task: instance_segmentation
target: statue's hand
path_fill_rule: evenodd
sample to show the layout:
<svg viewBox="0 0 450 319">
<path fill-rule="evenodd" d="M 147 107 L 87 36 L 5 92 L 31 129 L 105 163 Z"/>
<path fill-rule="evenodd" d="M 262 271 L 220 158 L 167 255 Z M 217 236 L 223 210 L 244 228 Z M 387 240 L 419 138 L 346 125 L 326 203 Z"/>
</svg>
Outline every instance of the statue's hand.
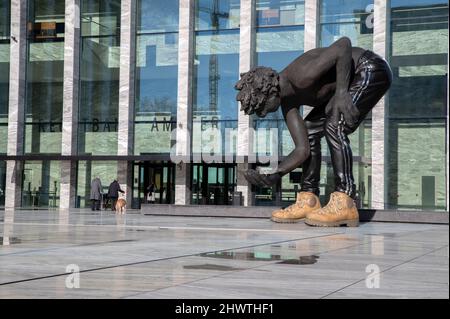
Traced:
<svg viewBox="0 0 450 319">
<path fill-rule="evenodd" d="M 329 117 L 333 124 L 337 125 L 342 118 L 343 118 L 347 127 L 353 128 L 357 124 L 360 114 L 359 110 L 355 107 L 353 103 L 352 98 L 349 92 L 337 93 L 336 93 L 329 102 L 326 107 L 326 113 L 328 117 Z"/>
<path fill-rule="evenodd" d="M 262 187 L 271 187 L 271 186 L 276 184 L 277 182 L 281 180 L 281 178 L 280 174 L 276 173 L 272 174 L 262 174 L 252 169 L 246 170 L 248 171 L 243 172 L 244 176 L 251 184 L 256 185 Z"/>
</svg>

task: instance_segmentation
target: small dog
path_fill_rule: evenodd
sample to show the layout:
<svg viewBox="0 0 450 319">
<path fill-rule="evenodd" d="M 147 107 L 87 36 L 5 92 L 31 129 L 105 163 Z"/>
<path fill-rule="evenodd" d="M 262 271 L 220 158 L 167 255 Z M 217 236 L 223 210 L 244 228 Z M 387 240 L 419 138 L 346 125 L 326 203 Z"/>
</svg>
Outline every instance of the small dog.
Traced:
<svg viewBox="0 0 450 319">
<path fill-rule="evenodd" d="M 121 198 L 119 198 L 116 203 L 115 207 L 116 213 L 124 214 L 126 210 L 126 205 L 127 203 L 125 199 Z"/>
</svg>

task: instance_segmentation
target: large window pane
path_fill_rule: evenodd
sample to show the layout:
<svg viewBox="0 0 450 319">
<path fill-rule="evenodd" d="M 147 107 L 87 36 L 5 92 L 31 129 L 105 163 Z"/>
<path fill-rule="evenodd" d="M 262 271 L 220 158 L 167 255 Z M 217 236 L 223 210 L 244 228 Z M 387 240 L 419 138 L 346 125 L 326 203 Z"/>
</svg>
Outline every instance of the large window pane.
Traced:
<svg viewBox="0 0 450 319">
<path fill-rule="evenodd" d="M 389 92 L 388 114 L 387 147 L 386 161 L 387 165 L 387 197 L 386 208 L 405 209 L 422 209 L 445 210 L 447 192 L 445 179 L 447 175 L 445 157 L 446 143 L 445 145 L 447 108 L 448 38 L 448 1 L 436 0 L 391 0 L 390 36 L 391 40 L 389 61 L 394 74 L 393 84 Z"/>
<path fill-rule="evenodd" d="M 78 161 L 77 181 L 76 202 L 75 206 L 78 208 L 83 208 L 90 207 L 91 204 L 90 195 L 91 188 L 90 187 L 91 183 L 94 178 L 99 177 L 102 185 L 102 190 L 104 194 L 107 194 L 110 183 L 115 179 L 117 180 L 117 161 Z"/>
<path fill-rule="evenodd" d="M 257 20 L 256 22 L 258 27 L 272 26 L 304 25 L 304 0 L 279 0 L 275 1 L 271 0 L 256 0 Z"/>
<path fill-rule="evenodd" d="M 342 36 L 346 36 L 350 38 L 353 46 L 357 46 L 367 49 L 372 49 L 373 43 L 373 0 L 352 0 L 348 1 L 340 0 L 322 0 L 320 3 L 320 26 L 319 42 L 321 47 L 325 47 L 330 45 Z M 353 173 L 357 190 L 357 203 L 359 207 L 369 208 L 371 203 L 371 114 L 370 112 L 356 131 L 349 136 L 353 154 Z M 321 172 L 320 188 L 321 198 L 322 202 L 327 202 L 330 193 L 334 191 L 334 175 L 327 143 L 324 139 L 322 142 L 322 152 L 323 160 Z"/>
<path fill-rule="evenodd" d="M 159 0 L 138 0 L 137 15 L 137 33 L 155 33 L 178 32 L 179 18 L 179 0 L 167 0 L 163 1 Z"/>
<path fill-rule="evenodd" d="M 162 2 L 157 0 L 140 0 L 138 4 L 137 47 L 136 69 L 135 140 L 135 154 L 152 153 L 169 153 L 171 146 L 171 130 L 175 129 L 177 106 L 178 53 L 178 0 L 170 0 Z"/>
<path fill-rule="evenodd" d="M 10 41 L 9 39 L 10 35 L 10 1 L 1 1 L 0 4 L 0 153 L 7 153 L 7 139 L 9 99 L 9 63 L 10 49 L 9 45 Z"/>
<path fill-rule="evenodd" d="M 235 97 L 236 93 L 234 85 L 239 78 L 239 29 L 234 29 L 238 27 L 240 4 L 238 0 L 219 1 L 215 0 L 196 0 L 196 15 L 195 52 L 193 86 L 193 153 L 205 152 L 209 154 L 236 153 L 236 142 L 238 107 Z"/>
<path fill-rule="evenodd" d="M 64 48 L 64 24 L 65 10 L 64 1 L 48 0 L 30 0 L 28 4 L 28 52 L 26 77 L 27 85 L 26 89 L 25 146 L 25 153 L 61 153 L 62 126 L 63 82 Z"/>
<path fill-rule="evenodd" d="M 255 65 L 270 67 L 280 72 L 296 58 L 304 52 L 304 0 L 282 0 L 278 1 L 256 0 L 257 17 Z M 288 155 L 293 148 L 293 142 L 282 115 L 281 108 L 276 112 L 270 113 L 264 118 L 253 117 L 253 126 L 255 130 L 254 143 L 254 150 L 260 156 Z M 291 178 L 291 173 L 282 178 L 280 189 L 270 188 L 256 188 L 256 205 L 274 205 L 287 204 L 295 199 L 295 186 L 298 190 L 298 182 Z"/>
<path fill-rule="evenodd" d="M 373 0 L 322 0 L 320 3 L 320 47 L 328 46 L 344 35 L 351 39 L 353 46 L 358 46 L 368 49 L 372 49 L 373 37 Z"/>
<path fill-rule="evenodd" d="M 59 207 L 60 181 L 60 161 L 26 161 L 24 164 L 23 176 L 22 199 L 22 203 L 21 207 L 28 207 L 32 208 L 45 207 Z"/>
<path fill-rule="evenodd" d="M 113 155 L 117 154 L 118 99 L 119 93 L 120 30 L 120 0 L 83 0 L 81 6 L 81 50 L 80 75 L 81 79 L 80 90 L 79 122 L 78 137 L 78 153 L 83 154 L 94 154 Z"/>
<path fill-rule="evenodd" d="M 218 30 L 239 28 L 240 12 L 240 0 L 196 0 L 195 15 L 195 30 Z"/>
</svg>

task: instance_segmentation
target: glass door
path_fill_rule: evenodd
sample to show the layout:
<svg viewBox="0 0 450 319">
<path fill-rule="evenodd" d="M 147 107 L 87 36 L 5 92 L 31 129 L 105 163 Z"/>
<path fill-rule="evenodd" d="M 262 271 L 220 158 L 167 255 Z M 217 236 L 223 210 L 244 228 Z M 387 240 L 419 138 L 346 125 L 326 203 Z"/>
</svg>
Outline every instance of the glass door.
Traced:
<svg viewBox="0 0 450 319">
<path fill-rule="evenodd" d="M 174 172 L 175 168 L 174 164 L 165 162 L 160 163 L 148 162 L 143 162 L 141 163 L 135 164 L 134 175 L 135 184 L 134 182 L 133 201 L 134 207 L 139 209 L 141 204 L 153 203 L 156 204 L 174 204 L 174 193 L 175 177 Z M 151 184 L 153 184 L 153 196 L 152 200 L 149 200 L 148 189 Z"/>
<path fill-rule="evenodd" d="M 199 205 L 227 205 L 231 204 L 231 199 L 236 183 L 236 166 L 232 164 L 215 164 L 211 165 L 203 164 L 198 165 L 193 165 L 192 172 L 192 203 Z"/>
<path fill-rule="evenodd" d="M 5 203 L 6 181 L 6 161 L 0 161 L 0 207 L 4 207 Z"/>
</svg>

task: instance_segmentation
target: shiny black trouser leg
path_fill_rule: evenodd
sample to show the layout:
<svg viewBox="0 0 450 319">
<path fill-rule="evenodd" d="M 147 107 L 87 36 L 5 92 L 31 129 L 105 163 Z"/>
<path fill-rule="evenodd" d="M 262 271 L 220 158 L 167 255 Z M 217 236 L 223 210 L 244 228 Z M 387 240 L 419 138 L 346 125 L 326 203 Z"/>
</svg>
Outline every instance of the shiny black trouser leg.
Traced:
<svg viewBox="0 0 450 319">
<path fill-rule="evenodd" d="M 303 172 L 301 182 L 301 191 L 311 192 L 319 196 L 320 171 L 322 158 L 321 153 L 321 139 L 324 135 L 324 128 L 325 118 L 321 118 L 314 121 L 310 121 L 306 120 L 305 122 L 308 132 L 308 136 L 310 147 L 310 155 L 308 159 L 303 163 L 302 168 Z"/>
<path fill-rule="evenodd" d="M 353 165 L 352 153 L 348 136 L 355 131 L 370 111 L 387 91 L 391 84 L 392 78 L 392 74 L 389 67 L 385 61 L 378 57 L 372 56 L 370 60 L 363 60 L 358 69 L 349 91 L 352 97 L 353 105 L 359 110 L 360 114 L 358 119 L 353 127 L 349 127 L 343 120 L 338 123 L 332 123 L 326 117 L 324 113 L 324 107 L 314 108 L 305 119 L 305 123 L 307 127 L 311 153 L 310 157 L 302 164 L 303 172 L 301 184 L 301 190 L 312 192 L 319 196 L 320 171 L 321 159 L 321 149 L 320 140 L 325 135 L 330 153 L 334 173 L 335 185 L 335 190 L 345 193 L 355 199 L 356 192 L 356 188 L 352 171 Z"/>
</svg>

